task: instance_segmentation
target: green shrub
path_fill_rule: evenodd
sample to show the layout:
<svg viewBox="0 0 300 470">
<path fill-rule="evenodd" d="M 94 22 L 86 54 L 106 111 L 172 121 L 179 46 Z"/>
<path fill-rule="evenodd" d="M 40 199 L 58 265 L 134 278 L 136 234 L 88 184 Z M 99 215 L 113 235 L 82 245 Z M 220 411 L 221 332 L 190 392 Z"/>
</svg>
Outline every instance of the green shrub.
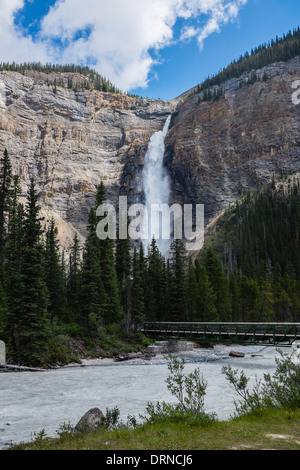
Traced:
<svg viewBox="0 0 300 470">
<path fill-rule="evenodd" d="M 200 372 L 199 367 L 188 375 L 184 375 L 185 359 L 178 359 L 170 354 L 168 357 L 168 367 L 170 374 L 166 380 L 168 390 L 178 399 L 178 404 L 169 404 L 165 402 L 149 403 L 146 408 L 147 416 L 139 415 L 145 423 L 152 423 L 165 421 L 180 422 L 186 422 L 190 425 L 199 425 L 207 424 L 216 420 L 216 415 L 212 413 L 206 413 L 204 409 L 204 397 L 206 393 L 207 384 Z"/>
<path fill-rule="evenodd" d="M 250 391 L 248 387 L 249 379 L 246 377 L 243 371 L 239 374 L 238 370 L 234 370 L 229 366 L 223 366 L 222 371 L 228 380 L 234 387 L 241 400 L 235 402 L 236 414 L 240 415 L 269 408 L 278 408 L 285 407 L 296 408 L 300 407 L 300 366 L 295 365 L 291 360 L 290 354 L 284 353 L 279 349 L 280 358 L 276 358 L 277 369 L 272 377 L 270 374 L 264 374 L 262 379 L 258 380 L 256 376 L 255 386 Z"/>
</svg>

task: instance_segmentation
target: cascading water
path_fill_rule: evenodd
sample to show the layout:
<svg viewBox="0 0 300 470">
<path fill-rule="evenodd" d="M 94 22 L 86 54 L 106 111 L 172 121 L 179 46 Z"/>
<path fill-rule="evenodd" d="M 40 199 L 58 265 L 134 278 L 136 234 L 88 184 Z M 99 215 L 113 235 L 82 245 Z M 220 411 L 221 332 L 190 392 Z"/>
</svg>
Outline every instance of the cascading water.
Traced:
<svg viewBox="0 0 300 470">
<path fill-rule="evenodd" d="M 149 224 L 144 224 L 148 227 L 151 226 L 151 230 L 148 229 L 146 234 L 144 226 L 144 238 L 143 242 L 146 249 L 154 236 L 158 247 L 162 254 L 166 254 L 170 246 L 170 240 L 165 240 L 160 237 L 162 230 L 161 224 L 159 220 L 152 220 L 152 226 L 151 223 L 151 206 L 158 204 L 169 204 L 170 188 L 170 184 L 168 175 L 163 164 L 163 159 L 165 151 L 165 138 L 169 128 L 171 120 L 171 114 L 166 121 L 163 130 L 153 134 L 150 140 L 145 158 L 145 162 L 143 174 L 143 188 L 145 196 L 145 205 L 147 209 L 149 220 L 148 218 Z"/>
</svg>

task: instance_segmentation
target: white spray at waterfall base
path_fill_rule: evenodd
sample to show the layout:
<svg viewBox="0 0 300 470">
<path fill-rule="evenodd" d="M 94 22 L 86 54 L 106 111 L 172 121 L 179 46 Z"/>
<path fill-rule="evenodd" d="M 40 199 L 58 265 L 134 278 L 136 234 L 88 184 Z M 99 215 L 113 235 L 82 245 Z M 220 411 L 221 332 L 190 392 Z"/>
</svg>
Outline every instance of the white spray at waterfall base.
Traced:
<svg viewBox="0 0 300 470">
<path fill-rule="evenodd" d="M 165 150 L 165 138 L 169 128 L 171 120 L 171 114 L 166 121 L 163 130 L 153 134 L 150 140 L 145 158 L 145 162 L 143 174 L 143 188 L 145 196 L 145 203 L 150 219 L 151 210 L 151 206 L 158 204 L 168 204 L 170 195 L 170 186 L 169 177 L 164 166 L 163 161 Z M 170 222 L 157 220 L 153 221 L 149 220 L 151 228 L 148 232 L 143 241 L 145 247 L 147 248 L 154 236 L 158 247 L 162 254 L 166 254 L 170 247 L 170 239 L 164 240 L 161 236 L 163 229 L 161 224 Z"/>
</svg>

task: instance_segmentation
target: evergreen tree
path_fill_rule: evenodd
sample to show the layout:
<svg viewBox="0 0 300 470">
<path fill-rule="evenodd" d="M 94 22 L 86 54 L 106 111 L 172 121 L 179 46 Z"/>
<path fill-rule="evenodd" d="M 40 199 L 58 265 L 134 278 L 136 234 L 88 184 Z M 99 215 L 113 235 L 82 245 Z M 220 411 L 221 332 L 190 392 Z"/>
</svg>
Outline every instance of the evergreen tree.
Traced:
<svg viewBox="0 0 300 470">
<path fill-rule="evenodd" d="M 66 295 L 64 279 L 64 272 L 63 270 L 57 237 L 58 232 L 53 219 L 52 219 L 49 227 L 46 233 L 45 260 L 46 286 L 47 286 L 49 297 L 48 313 L 51 321 L 55 319 L 61 322 L 66 319 Z"/>
<path fill-rule="evenodd" d="M 125 239 L 120 239 L 119 234 L 116 243 L 116 254 L 115 258 L 116 262 L 116 273 L 118 281 L 118 285 L 119 289 L 121 306 L 126 323 L 128 328 L 130 328 L 131 318 L 131 303 L 132 299 L 131 288 L 131 264 L 130 243 L 129 236 Z"/>
<path fill-rule="evenodd" d="M 0 265 L 3 261 L 3 254 L 6 241 L 7 231 L 6 217 L 9 210 L 11 201 L 13 187 L 12 189 L 12 185 L 13 181 L 11 165 L 7 150 L 5 148 L 4 154 L 1 160 L 0 177 Z"/>
<path fill-rule="evenodd" d="M 259 293 L 256 304 L 255 310 L 254 317 L 252 315 L 252 321 L 265 322 L 273 322 L 275 314 L 274 309 L 274 297 L 271 282 L 270 275 L 270 271 L 266 262 L 262 261 L 258 267 L 258 278 L 257 280 L 259 289 Z"/>
<path fill-rule="evenodd" d="M 199 260 L 196 260 L 195 263 L 196 286 L 195 295 L 196 307 L 194 321 L 211 322 L 217 321 L 218 318 L 217 309 L 215 305 L 216 301 L 216 295 L 210 282 L 205 268 L 204 266 L 201 266 Z"/>
<path fill-rule="evenodd" d="M 100 254 L 101 272 L 103 285 L 106 296 L 105 295 L 106 302 L 103 306 L 103 316 L 104 324 L 108 325 L 114 323 L 118 323 L 122 318 L 122 314 L 120 302 L 120 297 L 117 273 L 116 268 L 114 252 L 114 240 L 107 238 L 103 240 L 98 240 L 99 250 Z M 96 202 L 96 209 L 106 201 L 106 190 L 102 181 L 97 189 Z M 97 224 L 101 219 L 101 217 L 97 218 Z"/>
<path fill-rule="evenodd" d="M 219 259 L 210 248 L 206 255 L 205 262 L 205 266 L 208 277 L 210 282 L 213 287 L 214 292 L 216 296 L 216 300 L 215 305 L 217 312 L 218 320 L 224 322 L 231 321 L 231 298 L 229 290 L 229 285 L 228 280 L 224 273 L 221 263 Z"/>
<path fill-rule="evenodd" d="M 103 287 L 99 240 L 96 233 L 97 221 L 96 212 L 94 208 L 91 208 L 89 215 L 87 230 L 87 235 L 84 247 L 83 254 L 81 280 L 81 293 L 80 297 L 81 313 L 81 322 L 84 326 L 89 327 L 89 323 L 94 326 L 96 325 L 100 326 L 103 322 L 103 314 L 104 306 L 106 306 L 106 294 Z M 91 331 L 92 334 L 98 334 L 98 326 L 95 331 Z"/>
<path fill-rule="evenodd" d="M 3 268 L 4 279 L 3 282 L 8 311 L 7 320 L 5 327 L 5 336 L 8 350 L 12 351 L 14 343 L 17 343 L 18 325 L 18 320 L 22 313 L 22 307 L 20 295 L 20 291 L 23 281 L 22 265 L 23 261 L 24 239 L 24 223 L 25 213 L 23 205 L 18 202 L 18 199 L 20 191 L 18 177 L 14 177 L 14 187 L 11 210 L 9 218 L 9 228 L 8 226 L 9 236 L 5 249 L 5 256 Z"/>
<path fill-rule="evenodd" d="M 19 266 L 15 267 L 13 275 L 17 281 L 17 285 L 13 287 L 18 289 L 18 300 L 9 305 L 11 314 L 13 318 L 12 326 L 13 332 L 12 344 L 13 350 L 13 358 L 17 363 L 33 366 L 39 366 L 44 364 L 47 359 L 50 335 L 49 323 L 47 316 L 48 294 L 45 281 L 44 260 L 44 254 L 41 236 L 42 236 L 41 220 L 39 217 L 39 207 L 37 201 L 37 196 L 33 180 L 32 179 L 28 192 L 26 210 L 24 217 L 23 234 L 15 234 L 14 246 L 10 246 L 14 253 L 11 252 L 11 257 L 15 264 L 17 259 L 16 247 L 22 237 L 23 244 L 19 253 Z M 21 208 L 19 205 L 17 217 L 21 216 Z M 9 272 L 9 283 L 11 287 L 11 277 L 12 273 Z M 11 291 L 9 301 L 12 301 Z M 22 219 L 15 223 L 22 223 Z M 15 309 L 10 309 L 12 305 Z"/>
<path fill-rule="evenodd" d="M 77 234 L 75 233 L 72 244 L 70 249 L 69 266 L 68 274 L 67 279 L 67 303 L 72 313 L 72 316 L 78 321 L 80 318 L 80 304 L 81 282 L 81 248 L 79 239 Z"/>
<path fill-rule="evenodd" d="M 164 299 L 163 282 L 163 258 L 157 246 L 154 236 L 148 249 L 147 264 L 147 270 L 145 282 L 145 297 L 146 315 L 146 319 L 150 321 L 163 321 L 162 312 Z"/>
<path fill-rule="evenodd" d="M 172 243 L 170 251 L 171 255 L 171 264 L 170 262 L 172 276 L 171 283 L 171 287 L 170 308 L 169 312 L 170 320 L 176 322 L 185 321 L 187 312 L 187 285 L 186 270 L 185 249 L 183 241 L 175 239 Z"/>
<path fill-rule="evenodd" d="M 135 247 L 132 259 L 132 271 L 131 294 L 132 298 L 131 303 L 131 312 L 132 320 L 134 327 L 135 332 L 140 324 L 141 325 L 144 320 L 145 304 L 144 296 L 143 275 L 143 266 L 141 263 L 141 259 L 138 254 Z"/>
</svg>

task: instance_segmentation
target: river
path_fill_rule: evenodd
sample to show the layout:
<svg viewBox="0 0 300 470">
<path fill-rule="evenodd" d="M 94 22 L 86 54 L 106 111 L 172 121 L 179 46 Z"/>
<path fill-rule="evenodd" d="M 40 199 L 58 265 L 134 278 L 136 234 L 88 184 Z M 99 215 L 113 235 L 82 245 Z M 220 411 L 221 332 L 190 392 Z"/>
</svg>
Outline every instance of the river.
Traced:
<svg viewBox="0 0 300 470">
<path fill-rule="evenodd" d="M 54 436 L 62 423 L 76 424 L 85 412 L 92 408 L 97 407 L 103 411 L 116 406 L 120 409 L 121 417 L 125 421 L 128 414 L 136 416 L 144 412 L 148 402 L 165 401 L 174 402 L 167 389 L 165 381 L 169 373 L 164 356 L 158 356 L 150 361 L 135 360 L 119 363 L 108 363 L 104 360 L 100 364 L 86 361 L 84 367 L 66 367 L 45 372 L 0 373 L 0 449 L 6 448 L 8 444 L 31 441 L 43 428 L 48 436 Z M 221 371 L 223 365 L 230 364 L 235 368 L 244 371 L 254 384 L 255 376 L 262 377 L 264 373 L 274 373 L 276 366 L 275 359 L 279 354 L 275 347 L 252 346 L 219 346 L 212 349 L 198 349 L 179 354 L 186 359 L 185 373 L 188 373 L 198 367 L 208 384 L 205 399 L 205 411 L 215 412 L 220 420 L 228 420 L 235 411 L 234 401 L 239 398 Z M 245 357 L 241 358 L 228 357 L 230 350 L 245 352 Z M 284 352 L 290 352 L 290 348 L 283 348 Z"/>
</svg>

